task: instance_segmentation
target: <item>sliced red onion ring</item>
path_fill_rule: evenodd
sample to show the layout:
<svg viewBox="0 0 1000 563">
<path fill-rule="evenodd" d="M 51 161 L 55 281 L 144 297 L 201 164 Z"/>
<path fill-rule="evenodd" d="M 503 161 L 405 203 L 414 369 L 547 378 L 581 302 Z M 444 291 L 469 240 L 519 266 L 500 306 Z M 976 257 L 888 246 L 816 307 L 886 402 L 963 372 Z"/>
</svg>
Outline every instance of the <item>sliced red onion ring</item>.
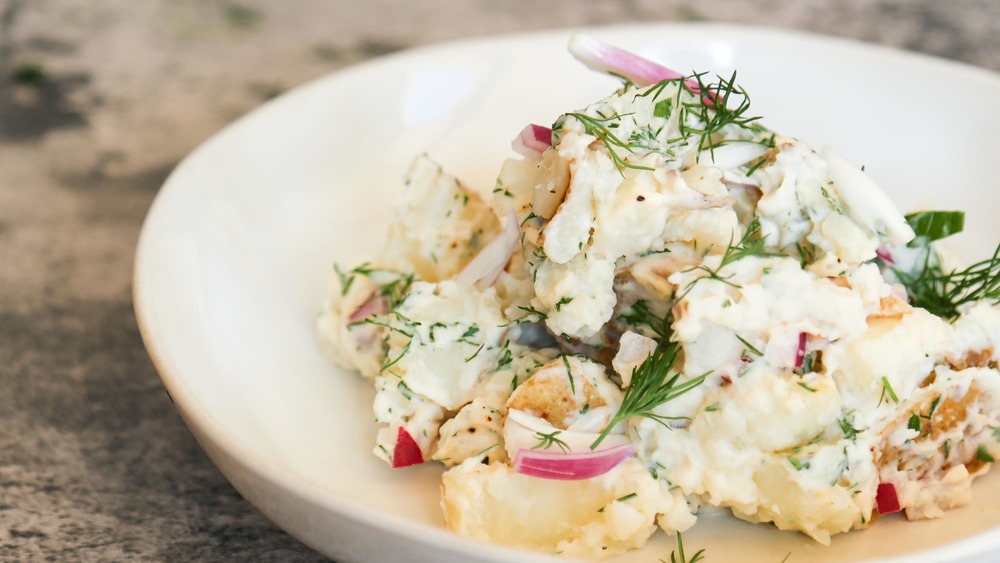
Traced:
<svg viewBox="0 0 1000 563">
<path fill-rule="evenodd" d="M 464 269 L 455 276 L 454 281 L 459 287 L 468 288 L 475 284 L 481 288 L 490 287 L 503 271 L 511 257 L 520 247 L 520 236 L 521 232 L 514 212 L 510 211 L 506 218 L 506 224 L 503 231 L 481 249 L 479 253 L 468 263 Z"/>
<path fill-rule="evenodd" d="M 890 249 L 886 247 L 881 247 L 876 249 L 876 253 L 877 257 L 887 264 L 894 265 L 895 263 Z"/>
<path fill-rule="evenodd" d="M 878 484 L 876 498 L 876 504 L 878 512 L 881 515 L 902 511 L 897 492 L 893 483 L 884 482 Z"/>
<path fill-rule="evenodd" d="M 392 468 L 399 468 L 420 464 L 424 462 L 422 451 L 419 446 L 410 434 L 402 426 L 398 428 L 397 439 L 392 461 Z"/>
<path fill-rule="evenodd" d="M 534 124 L 528 124 L 511 143 L 511 145 L 514 151 L 528 158 L 539 158 L 545 150 L 551 147 L 552 139 L 552 130 L 546 127 Z"/>
<path fill-rule="evenodd" d="M 558 429 L 542 419 L 516 409 L 509 409 L 503 432 L 505 446 L 517 472 L 536 477 L 559 480 L 575 480 L 591 478 L 606 473 L 633 453 L 632 445 L 624 434 L 611 434 L 602 447 L 592 451 L 591 447 L 600 432 L 586 432 Z M 539 450 L 540 437 L 548 434 L 559 440 L 559 444 Z"/>
<path fill-rule="evenodd" d="M 684 78 L 683 74 L 617 47 L 580 33 L 576 31 L 570 39 L 568 50 L 576 59 L 592 70 L 613 74 L 624 78 L 641 87 L 655 84 L 664 80 L 675 80 Z M 692 92 L 699 93 L 701 88 L 696 80 L 688 78 L 683 81 Z M 704 92 L 705 104 L 713 103 L 716 97 L 713 92 Z"/>
<path fill-rule="evenodd" d="M 515 471 L 530 476 L 555 480 L 579 480 L 592 478 L 606 473 L 632 455 L 632 447 L 628 443 L 614 447 L 590 452 L 565 452 L 559 451 L 523 449 L 519 451 L 514 463 Z"/>
<path fill-rule="evenodd" d="M 794 368 L 798 369 L 802 368 L 806 352 L 808 337 L 807 333 L 803 332 L 800 332 L 798 338 L 798 346 L 795 359 Z"/>
</svg>

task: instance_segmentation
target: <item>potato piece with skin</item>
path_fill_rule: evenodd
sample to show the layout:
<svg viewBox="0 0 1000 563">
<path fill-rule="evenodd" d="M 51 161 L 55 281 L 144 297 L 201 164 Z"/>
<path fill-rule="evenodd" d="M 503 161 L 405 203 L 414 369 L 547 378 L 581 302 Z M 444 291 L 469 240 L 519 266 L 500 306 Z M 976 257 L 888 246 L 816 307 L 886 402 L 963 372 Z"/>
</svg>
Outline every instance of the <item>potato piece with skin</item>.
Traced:
<svg viewBox="0 0 1000 563">
<path fill-rule="evenodd" d="M 899 416 L 880 432 L 881 441 L 875 455 L 881 480 L 894 484 L 900 504 L 909 519 L 933 518 L 942 516 L 945 510 L 968 503 L 971 499 L 971 483 L 973 478 L 985 472 L 1000 453 L 1000 437 L 996 434 L 1000 428 L 1000 379 L 995 370 L 975 367 L 957 371 L 944 367 L 937 367 L 928 385 L 920 388 L 902 404 Z"/>
<path fill-rule="evenodd" d="M 587 152 L 581 160 L 571 162 L 570 167 L 572 177 L 564 199 L 552 219 L 547 223 L 542 232 L 543 238 L 542 246 L 548 259 L 558 264 L 565 264 L 580 253 L 589 242 L 594 222 L 593 193 L 609 185 L 617 186 L 621 178 L 609 157 L 597 152 Z"/>
<path fill-rule="evenodd" d="M 870 520 L 875 496 L 875 472 L 869 460 L 864 471 L 865 478 L 859 479 L 858 484 L 850 483 L 846 487 L 836 482 L 832 487 L 828 475 L 818 479 L 808 474 L 813 468 L 801 464 L 797 467 L 789 462 L 785 454 L 766 456 L 754 471 L 754 479 L 758 489 L 758 498 L 756 506 L 748 512 L 734 506 L 733 515 L 751 522 L 773 522 L 779 529 L 801 531 L 823 545 L 829 545 L 831 535 L 865 527 Z M 846 466 L 850 465 L 846 455 L 848 448 L 838 444 L 832 444 L 822 449 L 821 455 L 831 458 L 823 461 L 813 457 L 815 468 Z"/>
<path fill-rule="evenodd" d="M 472 458 L 446 472 L 442 476 L 442 506 L 447 527 L 460 534 L 487 541 L 572 556 L 592 558 L 609 557 L 644 545 L 655 529 L 658 515 L 668 515 L 659 521 L 690 526 L 694 520 L 686 501 L 674 495 L 660 482 L 652 477 L 642 462 L 635 458 L 629 458 L 605 474 L 591 479 L 570 481 L 540 479 L 516 473 L 510 466 L 495 463 L 487 466 Z"/>
<path fill-rule="evenodd" d="M 513 392 L 507 404 L 508 408 L 515 409 L 545 420 L 554 426 L 565 429 L 574 424 L 580 417 L 582 412 L 592 412 L 609 405 L 617 407 L 621 400 L 621 391 L 607 379 L 603 366 L 587 358 L 575 356 L 562 356 L 540 368 Z"/>
<path fill-rule="evenodd" d="M 841 413 L 840 399 L 833 381 L 827 377 L 818 377 L 806 388 L 799 384 L 799 378 L 788 372 L 774 371 L 762 362 L 757 362 L 743 375 L 734 379 L 718 406 L 718 411 L 699 416 L 692 424 L 692 432 L 729 437 L 735 442 L 750 443 L 766 452 L 780 451 L 802 445 L 824 432 L 827 427 L 835 423 Z"/>
<path fill-rule="evenodd" d="M 499 222 L 488 205 L 474 192 L 466 187 L 455 177 L 444 173 L 440 166 L 425 155 L 416 157 L 407 173 L 403 200 L 390 227 L 386 243 L 379 262 L 388 268 L 415 273 L 419 279 L 434 282 L 450 278 L 459 272 L 484 244 L 493 238 L 500 229 Z"/>
<path fill-rule="evenodd" d="M 448 466 L 456 465 L 471 457 L 480 457 L 487 463 L 509 461 L 503 442 L 503 427 L 507 410 L 506 405 L 513 388 L 518 387 L 518 382 L 528 380 L 538 367 L 558 355 L 554 349 L 532 349 L 508 340 L 503 346 L 497 369 L 488 374 L 475 390 L 476 398 L 464 407 L 452 418 L 441 425 L 437 447 L 431 458 Z"/>
<path fill-rule="evenodd" d="M 951 325 L 919 308 L 900 316 L 869 319 L 867 329 L 831 344 L 823 353 L 823 369 L 835 379 L 845 408 L 857 410 L 857 425 L 867 427 L 874 425 L 881 418 L 895 414 L 896 405 L 886 398 L 888 385 L 896 396 L 902 398 L 909 397 L 942 359 L 951 340 Z M 924 353 L 913 354 L 914 349 Z"/>
</svg>

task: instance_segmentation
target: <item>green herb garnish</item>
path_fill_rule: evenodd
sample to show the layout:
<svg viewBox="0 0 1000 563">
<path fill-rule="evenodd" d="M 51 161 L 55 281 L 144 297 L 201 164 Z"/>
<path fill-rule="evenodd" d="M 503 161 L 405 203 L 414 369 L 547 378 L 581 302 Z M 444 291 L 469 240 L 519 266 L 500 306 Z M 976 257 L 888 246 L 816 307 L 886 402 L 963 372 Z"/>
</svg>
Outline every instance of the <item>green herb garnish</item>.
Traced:
<svg viewBox="0 0 1000 563">
<path fill-rule="evenodd" d="M 912 213 L 905 216 L 907 222 L 913 230 L 916 236 L 914 240 L 910 242 L 909 246 L 917 246 L 945 238 L 958 233 L 964 229 L 965 213 L 961 211 L 927 211 L 925 212 Z"/>
<path fill-rule="evenodd" d="M 860 430 L 853 427 L 853 423 L 845 417 L 838 420 L 838 424 L 843 433 L 845 438 L 853 441 L 856 437 Z"/>
<path fill-rule="evenodd" d="M 698 551 L 688 560 L 685 555 L 681 532 L 677 532 L 677 550 L 671 552 L 670 559 L 670 563 L 696 563 L 704 559 L 705 548 Z M 661 559 L 660 563 L 665 563 L 667 562 Z"/>
<path fill-rule="evenodd" d="M 946 319 L 953 319 L 959 316 L 959 308 L 964 304 L 984 300 L 1000 305 L 1000 244 L 990 258 L 976 263 L 966 269 L 944 272 L 933 256 L 933 251 L 929 249 L 922 268 L 916 275 L 893 270 L 906 289 L 912 305 L 926 309 L 933 314 Z"/>
<path fill-rule="evenodd" d="M 672 371 L 680 350 L 679 344 L 675 342 L 665 343 L 661 342 L 649 357 L 633 370 L 630 384 L 625 390 L 620 408 L 604 430 L 590 448 L 595 449 L 606 437 L 616 424 L 634 416 L 641 416 L 657 422 L 669 428 L 669 421 L 683 417 L 667 417 L 653 412 L 657 407 L 686 393 L 701 384 L 707 376 L 708 372 L 690 380 L 677 384 L 681 374 Z"/>
<path fill-rule="evenodd" d="M 801 471 L 809 468 L 809 462 L 802 462 L 797 458 L 793 456 L 786 456 L 787 461 L 797 470 L 795 471 Z"/>
<path fill-rule="evenodd" d="M 563 431 L 559 430 L 556 430 L 548 434 L 539 431 L 535 433 L 535 437 L 539 439 L 539 443 L 531 449 L 549 449 L 554 445 L 560 448 L 564 452 L 569 452 L 569 447 L 565 442 L 555 437 Z"/>
<path fill-rule="evenodd" d="M 887 393 L 894 403 L 898 404 L 899 402 L 898 396 L 897 396 L 887 378 L 887 376 L 882 376 L 881 380 L 883 388 L 881 398 L 880 396 L 879 406 L 881 405 Z"/>
<path fill-rule="evenodd" d="M 621 148 L 629 152 L 634 152 L 639 147 L 634 144 L 622 140 L 610 130 L 616 128 L 622 116 L 616 114 L 611 116 L 599 118 L 576 112 L 572 112 L 565 115 L 574 117 L 582 123 L 586 133 L 594 136 L 603 143 L 618 170 L 624 177 L 624 169 L 628 168 L 641 170 L 652 171 L 653 168 L 634 164 L 624 160 L 615 147 Z"/>
</svg>

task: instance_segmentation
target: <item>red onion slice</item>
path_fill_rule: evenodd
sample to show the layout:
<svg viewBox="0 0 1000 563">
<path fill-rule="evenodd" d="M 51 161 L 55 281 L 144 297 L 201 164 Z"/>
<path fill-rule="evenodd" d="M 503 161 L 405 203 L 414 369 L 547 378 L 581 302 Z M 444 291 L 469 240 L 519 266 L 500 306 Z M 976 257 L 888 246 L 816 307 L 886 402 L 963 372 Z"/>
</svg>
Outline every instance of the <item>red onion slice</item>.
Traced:
<svg viewBox="0 0 1000 563">
<path fill-rule="evenodd" d="M 892 265 L 896 265 L 892 255 L 890 248 L 886 247 L 881 247 L 876 249 L 876 253 L 877 257 L 887 264 Z"/>
<path fill-rule="evenodd" d="M 641 87 L 658 83 L 665 80 L 685 79 L 683 74 L 625 50 L 577 32 L 570 39 L 568 50 L 576 59 L 592 70 L 608 73 L 622 77 Z M 700 86 L 696 80 L 689 78 L 684 80 L 685 85 L 696 94 L 700 92 Z M 712 104 L 716 97 L 712 92 L 705 92 L 704 97 L 705 104 Z"/>
<path fill-rule="evenodd" d="M 549 128 L 534 124 L 528 124 L 511 143 L 511 145 L 514 151 L 528 158 L 540 158 L 542 154 L 547 149 L 551 147 L 552 139 L 552 132 Z"/>
<path fill-rule="evenodd" d="M 878 514 L 882 515 L 902 511 L 897 492 L 893 483 L 882 482 L 877 486 L 876 503 Z"/>
<path fill-rule="evenodd" d="M 523 449 L 519 451 L 514 463 L 515 471 L 530 476 L 555 480 L 581 480 L 603 475 L 632 455 L 632 447 L 628 443 L 613 447 L 590 452 L 569 452 Z"/>
<path fill-rule="evenodd" d="M 798 339 L 798 346 L 795 359 L 794 368 L 798 369 L 803 367 L 804 359 L 806 355 L 808 336 L 806 332 L 800 332 Z"/>
<path fill-rule="evenodd" d="M 506 218 L 506 224 L 503 231 L 481 249 L 479 253 L 455 276 L 454 281 L 459 287 L 468 288 L 475 284 L 481 289 L 492 285 L 503 271 L 511 257 L 520 247 L 520 236 L 521 232 L 514 212 L 510 211 Z"/>
<path fill-rule="evenodd" d="M 370 297 L 348 317 L 348 322 L 353 323 L 361 321 L 374 315 L 387 313 L 388 309 L 388 302 L 386 298 L 378 296 L 376 292 L 372 292 Z"/>
<path fill-rule="evenodd" d="M 392 468 L 399 468 L 420 464 L 424 462 L 422 451 L 419 446 L 410 434 L 402 426 L 398 428 L 397 439 L 392 461 Z"/>
<path fill-rule="evenodd" d="M 663 80 L 684 78 L 682 74 L 622 49 L 580 33 L 574 33 L 570 40 L 568 48 L 571 54 L 584 65 L 593 70 L 610 73 L 623 77 L 640 86 L 645 86 L 657 83 Z"/>
</svg>

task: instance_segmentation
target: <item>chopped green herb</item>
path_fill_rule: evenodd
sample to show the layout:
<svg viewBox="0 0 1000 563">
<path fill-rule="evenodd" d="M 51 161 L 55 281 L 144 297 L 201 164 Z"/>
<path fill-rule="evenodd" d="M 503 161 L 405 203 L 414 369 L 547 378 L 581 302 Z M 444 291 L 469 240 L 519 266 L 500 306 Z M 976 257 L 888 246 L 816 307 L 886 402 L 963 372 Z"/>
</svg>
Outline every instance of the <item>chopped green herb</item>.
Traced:
<svg viewBox="0 0 1000 563">
<path fill-rule="evenodd" d="M 484 347 L 485 346 L 485 342 L 481 344 L 473 354 L 463 360 L 467 363 L 469 362 L 477 356 Z"/>
<path fill-rule="evenodd" d="M 590 448 L 595 449 L 606 437 L 617 423 L 635 416 L 641 416 L 657 422 L 669 428 L 668 421 L 678 418 L 660 415 L 653 412 L 659 406 L 684 394 L 698 386 L 704 381 L 708 373 L 678 384 L 681 373 L 671 373 L 680 351 L 679 343 L 674 342 L 662 343 L 633 371 L 630 384 L 625 390 L 619 410 Z"/>
<path fill-rule="evenodd" d="M 576 118 L 584 127 L 586 133 L 595 136 L 605 147 L 619 172 L 624 176 L 624 168 L 652 171 L 653 168 L 634 164 L 624 160 L 614 147 L 622 148 L 629 152 L 633 152 L 636 147 L 620 139 L 610 130 L 617 127 L 617 123 L 623 116 L 615 115 L 599 118 L 576 112 L 572 112 L 565 115 Z"/>
<path fill-rule="evenodd" d="M 880 406 L 886 394 L 891 398 L 894 403 L 898 404 L 899 402 L 898 396 L 897 396 L 887 378 L 887 376 L 882 376 L 881 380 L 883 388 L 882 395 L 880 398 L 879 405 Z"/>
<path fill-rule="evenodd" d="M 510 365 L 512 362 L 512 356 L 511 352 L 509 348 L 509 341 L 505 341 L 501 350 L 497 365 L 494 371 L 499 371 Z"/>
<path fill-rule="evenodd" d="M 838 420 L 838 424 L 844 435 L 844 437 L 850 440 L 854 440 L 860 431 L 852 426 L 854 424 L 845 417 Z"/>
<path fill-rule="evenodd" d="M 982 462 L 987 463 L 994 463 L 994 458 L 986 448 L 984 445 L 980 445 L 977 450 L 977 459 Z"/>
<path fill-rule="evenodd" d="M 670 563 L 696 563 L 699 561 L 703 560 L 705 549 L 698 550 L 688 561 L 685 554 L 681 532 L 677 532 L 677 550 L 671 552 L 670 559 Z M 665 563 L 667 562 L 661 559 L 660 563 Z"/>
<path fill-rule="evenodd" d="M 555 445 L 564 452 L 569 452 L 569 448 L 567 444 L 555 436 L 563 432 L 560 430 L 556 430 L 548 434 L 541 432 L 535 432 L 535 438 L 539 439 L 539 443 L 531 449 L 548 449 Z"/>
<path fill-rule="evenodd" d="M 961 211 L 927 211 L 907 214 L 905 218 L 917 237 L 907 245 L 913 247 L 945 238 L 964 231 L 965 213 Z"/>
<path fill-rule="evenodd" d="M 797 384 L 806 390 L 810 392 L 814 393 L 818 390 L 808 385 L 807 383 L 800 381 L 801 382 L 797 382 Z"/>
<path fill-rule="evenodd" d="M 398 383 L 397 388 L 404 397 L 405 399 L 409 400 L 413 400 L 413 393 L 405 383 L 402 380 Z"/>
<path fill-rule="evenodd" d="M 922 428 L 920 417 L 916 413 L 912 413 L 908 421 L 908 429 L 917 431 L 919 433 Z"/>
<path fill-rule="evenodd" d="M 673 101 L 670 97 L 657 102 L 654 106 L 653 114 L 655 117 L 668 118 L 671 116 L 673 109 Z"/>
<path fill-rule="evenodd" d="M 939 404 L 943 396 L 939 395 L 932 401 L 928 413 L 926 416 L 927 419 L 931 419 Z"/>
<path fill-rule="evenodd" d="M 712 279 L 734 287 L 739 287 L 720 274 L 721 270 L 730 264 L 750 256 L 775 256 L 779 254 L 765 251 L 765 241 L 760 235 L 761 226 L 758 218 L 754 217 L 740 241 L 735 244 L 731 242 L 724 252 L 718 266 L 714 270 L 703 264 L 686 271 L 699 270 L 705 271 L 707 275 L 697 278 L 688 284 L 678 301 L 683 298 L 699 281 L 706 279 Z"/>
<path fill-rule="evenodd" d="M 576 391 L 575 386 L 575 381 L 570 364 L 569 363 L 568 356 L 564 355 L 563 354 L 562 359 L 567 372 L 567 377 L 569 381 L 571 389 L 571 392 L 575 395 Z"/>
<path fill-rule="evenodd" d="M 751 344 L 746 340 L 737 334 L 736 337 L 747 349 L 749 351 L 753 354 L 759 357 L 763 356 L 762 352 Z"/>
<path fill-rule="evenodd" d="M 786 456 L 787 461 L 797 470 L 795 471 L 801 471 L 809 468 L 809 462 L 802 462 L 797 458 L 793 456 Z"/>
<path fill-rule="evenodd" d="M 625 495 L 616 499 L 616 502 L 624 502 L 633 498 L 635 498 L 638 496 L 637 493 L 633 492 Z"/>
</svg>

